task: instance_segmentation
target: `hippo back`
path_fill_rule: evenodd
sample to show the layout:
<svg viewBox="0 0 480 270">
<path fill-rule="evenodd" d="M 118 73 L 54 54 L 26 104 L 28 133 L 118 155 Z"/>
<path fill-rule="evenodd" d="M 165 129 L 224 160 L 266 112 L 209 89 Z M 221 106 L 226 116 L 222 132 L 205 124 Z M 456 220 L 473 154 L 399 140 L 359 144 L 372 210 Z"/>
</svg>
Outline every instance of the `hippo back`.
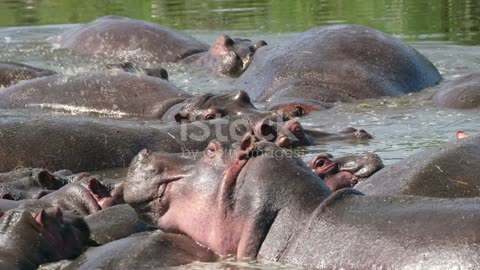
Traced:
<svg viewBox="0 0 480 270">
<path fill-rule="evenodd" d="M 429 150 L 416 154 L 378 172 L 366 180 L 356 185 L 355 188 L 368 195 L 396 195 L 400 194 L 421 196 L 451 198 L 470 197 L 480 197 L 480 180 L 478 176 L 480 175 L 480 137 L 476 136 L 459 140 L 453 143 L 448 144 L 439 149 L 433 150 Z"/>
<path fill-rule="evenodd" d="M 436 106 L 445 108 L 460 109 L 473 109 L 480 108 L 480 73 L 474 73 L 469 75 L 461 77 L 443 85 L 435 94 L 433 97 L 433 101 Z"/>
<path fill-rule="evenodd" d="M 420 90 L 438 83 L 441 79 L 439 72 L 428 60 L 414 49 L 395 38 L 366 27 L 354 25 L 338 25 L 332 26 L 315 28 L 301 34 L 289 42 L 275 46 L 266 46 L 259 49 L 255 55 L 251 65 L 236 83 L 237 88 L 243 89 L 249 93 L 255 100 L 264 101 L 273 97 L 281 97 L 285 96 L 312 99 L 329 102 L 350 100 L 383 96 L 398 96 L 403 94 Z"/>
<path fill-rule="evenodd" d="M 67 48 L 72 50 L 79 54 L 100 57 L 105 57 L 119 59 L 123 61 L 146 62 L 174 62 L 196 53 L 207 51 L 209 46 L 189 36 L 160 25 L 139 20 L 130 19 L 125 17 L 107 16 L 65 33 L 61 35 L 60 40 L 61 48 Z"/>
</svg>

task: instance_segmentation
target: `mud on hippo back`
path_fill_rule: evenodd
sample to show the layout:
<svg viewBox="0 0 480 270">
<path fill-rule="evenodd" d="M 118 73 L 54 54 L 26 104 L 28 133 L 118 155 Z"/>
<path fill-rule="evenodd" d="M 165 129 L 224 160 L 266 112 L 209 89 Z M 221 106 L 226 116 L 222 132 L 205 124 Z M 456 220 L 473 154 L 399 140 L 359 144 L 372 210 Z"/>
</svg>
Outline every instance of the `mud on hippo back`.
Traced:
<svg viewBox="0 0 480 270">
<path fill-rule="evenodd" d="M 160 25 L 144 21 L 115 16 L 106 16 L 64 33 L 60 37 L 60 47 L 70 49 L 79 54 L 92 56 L 118 59 L 122 61 L 163 63 L 168 62 L 178 62 L 191 63 L 208 68 L 219 74 L 230 76 L 238 76 L 248 67 L 255 51 L 260 47 L 266 45 L 265 41 L 253 42 L 247 39 L 231 38 L 225 35 L 220 36 L 212 48 L 206 44 L 188 35 Z"/>
<path fill-rule="evenodd" d="M 257 51 L 249 68 L 235 83 L 236 88 L 247 91 L 254 101 L 269 101 L 277 107 L 281 108 L 274 99 L 287 97 L 319 101 L 325 103 L 312 105 L 311 101 L 306 101 L 305 112 L 316 108 L 329 107 L 326 103 L 342 101 L 343 102 L 366 98 L 374 98 L 382 96 L 397 96 L 417 91 L 436 84 L 442 79 L 438 71 L 429 60 L 408 45 L 398 39 L 373 29 L 356 25 L 338 25 L 313 28 L 282 44 L 262 47 Z M 296 99 L 297 105 L 302 103 Z"/>
</svg>

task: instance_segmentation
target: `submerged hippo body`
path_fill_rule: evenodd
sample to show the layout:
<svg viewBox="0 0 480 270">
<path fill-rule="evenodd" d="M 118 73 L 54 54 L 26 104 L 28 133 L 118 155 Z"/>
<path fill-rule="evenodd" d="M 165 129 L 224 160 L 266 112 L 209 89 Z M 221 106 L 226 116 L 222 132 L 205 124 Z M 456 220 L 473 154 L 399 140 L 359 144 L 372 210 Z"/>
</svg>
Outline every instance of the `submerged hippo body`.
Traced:
<svg viewBox="0 0 480 270">
<path fill-rule="evenodd" d="M 247 68 L 256 49 L 266 44 L 263 40 L 255 43 L 245 39 L 232 39 L 227 36 L 219 37 L 212 49 L 206 44 L 187 35 L 157 24 L 144 21 L 114 16 L 106 16 L 67 32 L 60 36 L 60 42 L 61 48 L 68 48 L 79 54 L 100 57 L 114 58 L 123 61 L 158 63 L 186 61 L 184 63 L 193 63 L 210 68 L 217 73 L 225 75 L 238 76 Z"/>
<path fill-rule="evenodd" d="M 10 109 L 15 108 L 43 108 L 63 111 L 86 112 L 119 116 L 126 115 L 144 117 L 157 117 L 162 115 L 168 108 L 190 96 L 189 94 L 177 88 L 167 81 L 154 78 L 150 76 L 121 72 L 106 72 L 88 73 L 71 76 L 58 75 L 32 80 L 9 87 L 0 92 L 0 108 Z"/>
<path fill-rule="evenodd" d="M 23 80 L 28 80 L 39 77 L 43 77 L 52 75 L 56 74 L 54 71 L 46 70 L 18 63 L 0 61 L 0 87 L 7 87 L 16 83 Z"/>
<path fill-rule="evenodd" d="M 413 155 L 397 163 L 383 169 L 365 181 L 359 183 L 355 188 L 368 195 L 396 195 L 400 194 L 421 196 L 451 198 L 472 197 L 480 197 L 480 136 L 472 136 L 453 142 L 449 143 L 437 149 L 424 151 Z"/>
<path fill-rule="evenodd" d="M 461 109 L 476 109 L 480 108 L 480 73 L 475 73 L 455 79 L 445 84 L 437 90 L 433 97 L 433 101 L 436 106 L 444 108 Z"/>
<path fill-rule="evenodd" d="M 374 98 L 382 96 L 397 96 L 417 91 L 436 84 L 441 80 L 441 76 L 432 63 L 414 49 L 397 39 L 370 28 L 354 25 L 338 25 L 314 28 L 299 35 L 290 41 L 279 45 L 262 47 L 255 55 L 250 67 L 235 83 L 236 88 L 246 90 L 255 101 L 269 101 L 276 104 L 275 99 L 286 97 L 320 101 L 329 103 L 340 101 L 344 102 L 366 98 Z M 307 101 L 305 111 L 312 110 L 316 106 L 320 109 L 328 106 L 320 103 L 312 107 L 311 101 Z M 299 100 L 295 100 L 298 107 L 302 104 Z M 287 107 L 287 103 L 275 108 Z"/>
<path fill-rule="evenodd" d="M 478 237 L 480 233 L 479 199 L 445 199 L 404 196 L 359 196 L 359 191 L 344 189 L 333 193 L 301 160 L 294 158 L 274 144 L 263 142 L 255 143 L 251 136 L 247 136 L 233 148 L 213 140 L 198 159 L 193 159 L 142 150 L 132 162 L 124 187 L 124 197 L 126 202 L 133 206 L 142 217 L 166 232 L 173 231 L 183 233 L 220 255 L 234 254 L 239 258 L 262 258 L 310 267 L 331 269 L 344 268 L 404 268 L 420 264 L 426 268 L 445 266 L 454 267 L 474 268 L 480 258 Z"/>
<path fill-rule="evenodd" d="M 180 125 L 163 126 L 156 128 L 126 121 L 75 117 L 59 117 L 43 115 L 34 117 L 14 116 L 0 116 L 0 172 L 6 172 L 11 171 L 18 167 L 35 167 L 44 168 L 52 171 L 67 168 L 75 172 L 90 171 L 118 167 L 127 167 L 132 159 L 141 149 L 146 148 L 173 153 L 183 153 L 187 155 L 194 152 L 203 150 L 211 139 L 217 138 L 223 141 L 230 143 L 240 140 L 245 131 L 251 129 L 250 122 L 223 119 Z"/>
<path fill-rule="evenodd" d="M 218 260 L 218 256 L 214 253 L 206 248 L 202 247 L 186 236 L 179 234 L 167 234 L 159 231 L 137 234 L 107 244 L 96 248 L 89 249 L 81 256 L 64 269 L 110 269 L 114 270 L 121 269 L 136 269 L 140 270 L 147 269 L 159 269 L 171 266 L 176 266 L 183 265 L 197 261 L 206 262 L 212 262 Z"/>
</svg>

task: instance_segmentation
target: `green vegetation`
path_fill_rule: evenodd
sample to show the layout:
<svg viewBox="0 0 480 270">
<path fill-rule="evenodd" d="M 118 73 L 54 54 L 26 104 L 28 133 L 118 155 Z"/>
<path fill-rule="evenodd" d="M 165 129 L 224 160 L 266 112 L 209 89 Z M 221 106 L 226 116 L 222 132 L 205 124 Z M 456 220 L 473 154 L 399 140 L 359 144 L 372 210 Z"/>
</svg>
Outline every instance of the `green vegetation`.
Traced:
<svg viewBox="0 0 480 270">
<path fill-rule="evenodd" d="M 288 0 L 205 0 L 199 1 L 181 0 L 14 0 L 0 1 L 0 26 L 16 26 L 58 24 L 83 23 L 105 15 L 119 15 L 151 21 L 178 29 L 223 30 L 255 30 L 273 32 L 297 32 L 321 25 L 345 23 L 352 23 L 370 26 L 388 33 L 395 34 L 407 40 L 434 40 L 451 41 L 461 44 L 480 44 L 480 1 L 476 0 L 300 0 L 296 1 Z"/>
</svg>

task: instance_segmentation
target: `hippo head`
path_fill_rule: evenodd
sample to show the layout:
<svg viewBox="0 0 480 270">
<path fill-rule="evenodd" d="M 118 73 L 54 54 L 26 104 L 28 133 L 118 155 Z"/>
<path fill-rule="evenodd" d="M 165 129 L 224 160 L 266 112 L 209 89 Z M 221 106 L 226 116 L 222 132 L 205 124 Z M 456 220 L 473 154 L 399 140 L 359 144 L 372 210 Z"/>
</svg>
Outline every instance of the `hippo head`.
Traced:
<svg viewBox="0 0 480 270">
<path fill-rule="evenodd" d="M 304 211 L 311 210 L 331 192 L 327 186 L 299 159 L 287 154 L 277 145 L 267 142 L 255 142 L 254 136 L 246 135 L 240 142 L 232 146 L 215 140 L 211 141 L 203 153 L 187 156 L 180 154 L 153 153 L 143 149 L 132 161 L 124 186 L 124 200 L 135 208 L 146 221 L 152 223 L 167 232 L 183 233 L 205 246 L 222 255 L 233 254 L 239 257 L 255 257 L 272 223 L 279 212 L 300 215 Z M 289 212 L 287 209 L 303 209 Z"/>
<path fill-rule="evenodd" d="M 125 71 L 125 72 L 134 73 L 144 74 L 148 76 L 154 77 L 168 81 L 168 73 L 166 69 L 160 67 L 156 68 L 146 68 L 138 66 L 130 62 L 122 62 L 124 63 L 114 64 L 108 64 L 104 67 L 108 70 L 114 70 L 119 69 Z"/>
<path fill-rule="evenodd" d="M 257 139 L 275 143 L 277 146 L 284 148 L 290 148 L 295 147 L 312 145 L 313 143 L 312 139 L 305 131 L 300 123 L 296 120 L 278 121 L 273 121 L 276 119 L 268 118 L 264 118 L 256 123 L 253 128 L 253 133 L 257 138 Z"/>
<path fill-rule="evenodd" d="M 274 113 L 267 111 L 260 111 L 253 105 L 248 94 L 244 91 L 236 91 L 231 93 L 221 94 L 207 94 L 188 99 L 183 102 L 173 106 L 163 115 L 162 119 L 166 121 L 175 121 L 179 123 L 185 122 L 189 123 L 197 121 L 210 120 L 221 117 L 248 114 L 255 115 L 258 117 L 263 117 L 272 115 Z"/>
<path fill-rule="evenodd" d="M 29 210 L 17 208 L 6 212 L 0 220 L 0 252 L 7 261 L 11 260 L 12 266 L 18 269 L 32 269 L 42 263 L 56 261 L 64 259 L 72 259 L 79 255 L 89 237 L 90 232 L 85 222 L 80 218 L 74 217 L 64 218 L 62 212 L 59 208 L 49 208 L 45 210 L 41 210 L 35 214 L 31 214 Z"/>
<path fill-rule="evenodd" d="M 217 39 L 215 44 L 208 52 L 206 58 L 202 61 L 211 67 L 216 72 L 222 75 L 236 77 L 240 76 L 247 68 L 251 62 L 254 54 L 258 48 L 267 45 L 266 41 L 261 40 L 254 42 L 247 39 L 235 38 L 233 39 L 226 35 L 222 35 Z"/>
</svg>

